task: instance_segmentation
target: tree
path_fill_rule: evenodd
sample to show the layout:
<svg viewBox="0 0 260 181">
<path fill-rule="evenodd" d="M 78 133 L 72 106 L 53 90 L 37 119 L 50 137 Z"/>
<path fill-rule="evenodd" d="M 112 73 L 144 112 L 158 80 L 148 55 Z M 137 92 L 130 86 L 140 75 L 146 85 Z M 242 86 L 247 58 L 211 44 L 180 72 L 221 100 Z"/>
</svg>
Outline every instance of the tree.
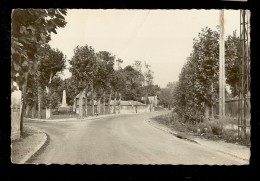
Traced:
<svg viewBox="0 0 260 181">
<path fill-rule="evenodd" d="M 52 83 L 53 78 L 57 75 L 57 73 L 62 71 L 63 69 L 64 71 L 66 58 L 62 52 L 57 49 L 52 49 L 49 47 L 45 47 L 47 48 L 42 49 L 42 53 L 46 54 L 45 55 L 41 60 L 38 68 L 39 76 L 39 80 L 41 88 L 46 91 L 45 92 L 44 96 L 46 111 L 46 119 L 48 119 L 50 114 L 50 109 L 56 107 L 58 103 L 57 104 L 57 99 L 56 101 L 54 100 L 59 98 L 59 96 L 54 92 L 56 91 L 50 91 L 50 87 L 52 86 L 53 82 Z M 61 87 L 61 83 L 59 79 L 58 81 L 56 77 L 56 81 L 53 85 L 57 84 L 57 80 L 60 85 Z M 54 105 L 51 104 L 53 103 Z"/>
<path fill-rule="evenodd" d="M 153 85 L 153 78 L 154 80 L 153 71 L 151 69 L 151 65 L 150 65 L 145 62 L 144 64 L 145 66 L 144 76 L 145 84 L 148 85 Z"/>
<path fill-rule="evenodd" d="M 115 106 L 117 105 L 115 105 L 117 101 L 115 101 L 119 98 L 118 104 L 120 105 L 120 103 L 122 96 L 121 98 L 121 94 L 125 92 L 126 90 L 126 74 L 125 74 L 123 69 L 118 69 L 120 70 L 115 70 L 113 73 L 111 80 L 111 87 L 113 91 L 114 95 L 113 94 L 114 102 L 113 109 L 113 113 L 115 113 Z M 120 106 L 119 105 L 119 110 L 120 108 Z"/>
<path fill-rule="evenodd" d="M 39 60 L 37 56 L 38 49 L 42 47 L 47 44 L 50 40 L 51 33 L 57 33 L 56 30 L 59 27 L 64 27 L 66 24 L 64 16 L 67 14 L 66 10 L 56 9 L 25 9 L 18 9 L 12 11 L 12 25 L 11 40 L 12 70 L 11 79 L 18 84 L 20 90 L 22 90 L 21 108 L 20 121 L 20 128 L 23 133 L 23 121 L 24 109 L 26 101 L 26 97 L 28 76 L 29 73 L 33 74 L 37 71 L 37 67 Z"/>
<path fill-rule="evenodd" d="M 162 88 L 160 91 L 159 96 L 160 104 L 164 106 L 164 107 L 168 107 L 169 107 L 169 109 L 172 104 L 172 92 L 170 88 Z"/>
<path fill-rule="evenodd" d="M 137 71 L 142 74 L 143 74 L 142 71 L 142 62 L 138 60 L 136 60 L 133 65 L 132 67 Z"/>
<path fill-rule="evenodd" d="M 74 76 L 73 76 L 69 78 L 68 78 L 63 81 L 63 90 L 64 88 L 66 90 L 66 94 L 67 104 L 71 106 L 74 104 L 74 99 L 77 95 L 78 94 L 77 85 L 77 79 L 76 81 Z"/>
<path fill-rule="evenodd" d="M 87 99 L 88 87 L 89 83 L 90 85 L 92 97 L 92 114 L 94 114 L 94 87 L 95 75 L 97 75 L 97 58 L 94 49 L 90 46 L 86 45 L 84 46 L 77 46 L 74 50 L 74 55 L 70 61 L 68 62 L 71 64 L 70 71 L 75 80 L 77 80 L 76 89 L 77 87 L 78 92 L 80 92 L 79 103 L 80 101 L 79 108 L 79 118 L 83 117 L 82 99 L 83 95 L 82 94 L 83 90 L 85 90 L 85 96 Z M 87 109 L 87 105 L 86 103 L 86 107 Z"/>
<path fill-rule="evenodd" d="M 198 39 L 194 39 L 193 47 L 193 51 L 190 57 L 187 58 L 188 62 L 185 64 L 179 77 L 179 83 L 175 95 L 176 103 L 175 101 L 176 112 L 183 117 L 188 120 L 193 121 L 200 121 L 204 113 L 205 107 L 214 104 L 215 100 L 212 98 L 216 97 L 218 84 L 218 53 L 218 38 L 219 34 L 206 27 L 198 34 Z"/>
<path fill-rule="evenodd" d="M 164 88 L 160 89 L 159 94 L 159 98 L 160 104 L 164 106 L 164 107 L 168 107 L 168 108 L 172 107 L 174 102 L 174 98 L 173 98 L 175 87 L 176 89 L 177 82 L 169 82 L 166 86 L 166 88 Z"/>
<path fill-rule="evenodd" d="M 37 102 L 37 96 L 38 92 L 37 87 L 37 78 L 35 74 L 29 74 L 28 76 L 27 87 L 26 98 L 27 96 L 26 107 L 26 111 L 25 115 L 26 117 L 30 116 L 28 114 L 32 107 L 34 111 L 35 110 Z M 34 115 L 34 113 L 31 114 Z"/>
<path fill-rule="evenodd" d="M 230 85 L 232 94 L 233 96 L 237 96 L 238 95 L 239 85 L 239 68 L 241 60 L 241 45 L 239 37 L 236 36 L 236 31 L 235 33 L 234 31 L 233 36 L 228 36 L 226 41 L 225 56 L 226 79 L 226 82 Z"/>
<path fill-rule="evenodd" d="M 102 97 L 104 106 L 102 107 L 104 108 L 103 112 L 105 112 L 106 92 L 109 92 L 109 98 L 108 102 L 109 106 L 109 114 L 110 112 L 110 106 L 112 90 L 112 82 L 114 71 L 115 56 L 114 56 L 110 53 L 106 51 L 101 51 L 97 53 L 97 60 L 98 66 L 97 74 L 95 77 L 95 85 L 98 97 L 98 103 L 100 103 L 100 100 Z"/>
<path fill-rule="evenodd" d="M 50 96 L 51 104 L 51 108 L 54 108 L 52 109 L 59 107 L 57 106 L 61 103 L 63 92 L 63 86 L 64 82 L 60 77 L 56 75 L 57 76 L 53 77 L 50 87 Z"/>
<path fill-rule="evenodd" d="M 142 93 L 144 98 L 144 102 L 146 105 L 147 97 L 150 96 L 154 96 L 159 89 L 157 91 L 157 87 L 153 86 L 153 80 L 154 78 L 153 73 L 151 69 L 151 65 L 150 65 L 145 62 L 144 61 L 145 69 L 145 70 L 143 74 L 144 79 L 143 80 L 143 84 Z"/>
<path fill-rule="evenodd" d="M 121 92 L 122 96 L 123 99 L 128 100 L 140 100 L 142 96 L 142 86 L 143 76 L 140 72 L 136 71 L 133 67 L 129 65 L 130 66 L 126 66 L 120 73 L 124 75 L 125 79 L 124 85 L 125 83 L 125 88 L 122 88 L 120 92 Z M 123 90 L 125 91 L 122 91 Z"/>
</svg>

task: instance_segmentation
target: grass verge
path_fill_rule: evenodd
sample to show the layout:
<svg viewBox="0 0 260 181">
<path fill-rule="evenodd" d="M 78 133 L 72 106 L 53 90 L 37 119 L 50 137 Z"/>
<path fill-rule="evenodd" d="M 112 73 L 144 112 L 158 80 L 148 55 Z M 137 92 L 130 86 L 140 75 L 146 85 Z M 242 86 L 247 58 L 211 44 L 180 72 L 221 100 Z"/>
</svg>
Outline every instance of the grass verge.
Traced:
<svg viewBox="0 0 260 181">
<path fill-rule="evenodd" d="M 153 118 L 152 119 L 158 123 L 166 126 L 175 131 L 177 131 L 181 133 L 187 133 L 202 137 L 207 139 L 214 140 L 225 140 L 226 142 L 238 144 L 243 145 L 249 147 L 250 145 L 250 139 L 244 140 L 239 138 L 237 134 L 237 129 L 224 129 L 226 125 L 232 124 L 232 126 L 235 122 L 231 118 L 229 122 L 229 120 L 225 120 L 221 121 L 217 119 L 207 120 L 204 121 L 199 123 L 193 124 L 187 121 L 184 121 L 178 118 L 176 114 L 172 113 L 167 113 L 169 114 L 161 115 L 157 116 Z"/>
</svg>

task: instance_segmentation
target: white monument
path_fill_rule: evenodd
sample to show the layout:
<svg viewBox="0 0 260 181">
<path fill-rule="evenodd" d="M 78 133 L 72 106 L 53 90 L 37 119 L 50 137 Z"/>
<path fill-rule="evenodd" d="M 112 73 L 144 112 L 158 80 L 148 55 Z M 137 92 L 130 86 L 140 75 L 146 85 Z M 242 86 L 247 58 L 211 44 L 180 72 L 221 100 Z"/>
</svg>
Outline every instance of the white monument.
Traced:
<svg viewBox="0 0 260 181">
<path fill-rule="evenodd" d="M 66 98 L 66 92 L 67 91 L 63 90 L 63 94 L 61 107 L 67 107 Z"/>
</svg>

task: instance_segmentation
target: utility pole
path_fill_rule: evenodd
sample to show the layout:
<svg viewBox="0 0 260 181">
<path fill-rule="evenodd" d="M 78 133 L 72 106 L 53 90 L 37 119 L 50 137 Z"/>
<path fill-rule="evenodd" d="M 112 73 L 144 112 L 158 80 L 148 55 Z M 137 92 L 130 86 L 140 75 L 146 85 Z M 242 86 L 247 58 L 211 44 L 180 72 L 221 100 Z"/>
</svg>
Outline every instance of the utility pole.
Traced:
<svg viewBox="0 0 260 181">
<path fill-rule="evenodd" d="M 223 120 L 225 116 L 225 52 L 224 35 L 224 9 L 220 10 L 220 29 L 219 46 L 219 119 Z"/>
</svg>

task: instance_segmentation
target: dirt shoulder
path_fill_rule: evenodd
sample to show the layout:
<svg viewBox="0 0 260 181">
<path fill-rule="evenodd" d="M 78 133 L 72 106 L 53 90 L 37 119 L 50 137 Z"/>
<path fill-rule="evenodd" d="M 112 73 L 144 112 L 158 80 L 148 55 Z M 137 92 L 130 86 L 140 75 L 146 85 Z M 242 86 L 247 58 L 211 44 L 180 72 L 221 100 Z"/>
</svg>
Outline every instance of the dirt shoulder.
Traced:
<svg viewBox="0 0 260 181">
<path fill-rule="evenodd" d="M 12 163 L 19 164 L 24 164 L 28 160 L 35 154 L 39 151 L 42 146 L 46 143 L 47 139 L 47 135 L 43 132 L 35 127 L 29 126 L 26 124 L 24 124 L 24 132 L 19 140 L 12 141 L 11 146 L 11 159 Z"/>
<path fill-rule="evenodd" d="M 200 135 L 185 131 L 178 131 L 178 130 L 168 126 L 168 125 L 163 124 L 157 120 L 153 119 L 149 119 L 148 121 L 147 119 L 147 123 L 156 128 L 174 135 L 181 139 L 182 139 L 196 143 L 215 150 L 222 153 L 227 154 L 234 157 L 249 161 L 250 157 L 250 148 L 246 146 L 240 145 L 239 144 L 229 143 L 219 138 L 213 138 L 209 139 L 209 138 L 204 136 L 200 136 Z"/>
</svg>

